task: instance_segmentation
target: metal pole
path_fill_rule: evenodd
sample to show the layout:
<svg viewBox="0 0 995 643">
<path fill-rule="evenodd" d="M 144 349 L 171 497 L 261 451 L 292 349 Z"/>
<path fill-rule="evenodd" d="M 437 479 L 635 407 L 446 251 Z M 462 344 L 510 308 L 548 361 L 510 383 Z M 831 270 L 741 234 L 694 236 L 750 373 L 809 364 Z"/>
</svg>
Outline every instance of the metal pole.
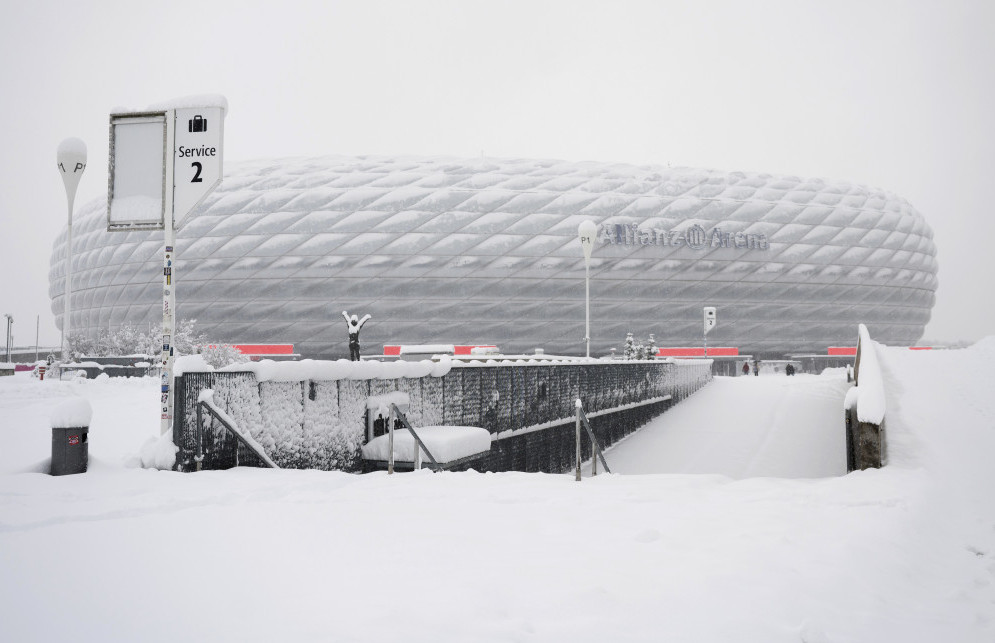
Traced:
<svg viewBox="0 0 995 643">
<path fill-rule="evenodd" d="M 585 332 L 586 350 L 586 357 L 590 359 L 590 305 L 589 282 L 589 259 L 585 259 L 585 288 L 586 328 Z"/>
<path fill-rule="evenodd" d="M 36 358 L 35 362 L 39 362 L 39 339 L 40 319 L 40 315 L 36 315 Z"/>
<path fill-rule="evenodd" d="M 57 166 L 60 170 L 66 191 L 68 208 L 67 225 L 66 257 L 65 262 L 66 281 L 65 285 L 61 347 L 63 362 L 67 362 L 72 329 L 71 324 L 72 305 L 71 301 L 72 261 L 73 250 L 72 225 L 73 205 L 79 181 L 86 166 L 86 147 L 84 141 L 74 138 L 69 138 L 61 142 L 57 149 Z"/>
<path fill-rule="evenodd" d="M 575 459 L 576 463 L 575 476 L 575 481 L 581 481 L 581 434 L 580 401 L 577 399 L 576 406 L 576 416 L 575 439 Z"/>
<path fill-rule="evenodd" d="M 6 358 L 6 362 L 10 364 L 11 352 L 11 334 L 12 316 L 9 314 L 5 314 L 7 321 L 6 333 L 5 338 Z"/>
<path fill-rule="evenodd" d="M 393 409 L 390 409 L 388 413 L 388 475 L 393 474 L 394 470 L 394 416 Z"/>
<path fill-rule="evenodd" d="M 62 331 L 62 362 L 65 363 L 68 361 L 71 326 L 71 307 L 72 249 L 72 227 L 73 197 L 68 198 L 68 222 L 66 252 L 65 266 L 66 276 Z"/>
<path fill-rule="evenodd" d="M 173 195 L 174 187 L 172 183 L 174 154 L 170 153 L 166 157 L 164 181 L 168 180 L 164 193 L 165 199 L 163 211 L 164 227 L 163 311 L 161 364 L 162 368 L 162 391 L 166 400 L 162 403 L 161 425 L 161 434 L 167 433 L 172 427 L 174 404 L 173 374 L 175 326 L 175 275 L 174 248 L 175 238 L 173 214 Z M 174 150 L 175 126 L 175 111 L 169 110 L 166 117 L 167 150 Z"/>
</svg>

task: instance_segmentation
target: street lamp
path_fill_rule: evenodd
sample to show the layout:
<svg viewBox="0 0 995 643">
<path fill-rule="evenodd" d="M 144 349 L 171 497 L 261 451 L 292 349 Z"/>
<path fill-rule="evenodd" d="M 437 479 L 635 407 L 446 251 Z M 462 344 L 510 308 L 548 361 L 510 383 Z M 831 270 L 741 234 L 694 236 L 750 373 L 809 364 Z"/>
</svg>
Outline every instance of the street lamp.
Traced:
<svg viewBox="0 0 995 643">
<path fill-rule="evenodd" d="M 60 143 L 57 150 L 57 165 L 63 180 L 66 192 L 68 204 L 68 225 L 65 267 L 66 275 L 62 332 L 62 362 L 68 359 L 68 344 L 70 336 L 71 298 L 72 222 L 73 206 L 76 193 L 81 176 L 86 167 L 87 151 L 85 143 L 79 138 L 67 138 Z"/>
<path fill-rule="evenodd" d="M 590 302 L 589 279 L 589 266 L 595 238 L 597 233 L 597 226 L 592 220 L 585 220 L 578 226 L 578 233 L 585 257 L 585 331 L 586 357 L 590 358 Z"/>
</svg>

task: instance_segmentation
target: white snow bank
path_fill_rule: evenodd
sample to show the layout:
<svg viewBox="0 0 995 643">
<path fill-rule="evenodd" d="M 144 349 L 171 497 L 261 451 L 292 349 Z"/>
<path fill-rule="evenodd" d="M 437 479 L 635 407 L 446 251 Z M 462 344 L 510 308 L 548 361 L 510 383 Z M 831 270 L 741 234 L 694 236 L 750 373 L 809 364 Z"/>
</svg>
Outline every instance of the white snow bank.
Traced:
<svg viewBox="0 0 995 643">
<path fill-rule="evenodd" d="M 220 107 L 226 114 L 228 110 L 228 103 L 227 99 L 224 95 L 216 94 L 200 94 L 198 95 L 188 95 L 154 103 L 148 106 L 147 111 L 163 111 L 173 109 L 208 107 Z"/>
<path fill-rule="evenodd" d="M 178 357 L 174 360 L 173 367 L 173 374 L 177 377 L 182 375 L 186 372 L 212 372 L 216 369 L 207 364 L 202 355 L 196 354 L 194 355 L 186 355 Z"/>
<path fill-rule="evenodd" d="M 217 370 L 224 372 L 254 372 L 258 381 L 293 381 L 316 380 L 321 381 L 349 379 L 354 380 L 377 379 L 417 378 L 428 376 L 438 377 L 447 373 L 451 367 L 451 362 L 447 359 L 437 363 L 427 360 L 408 362 L 351 361 L 342 359 L 334 361 L 306 359 L 299 361 L 278 361 L 268 360 L 230 365 Z M 187 367 L 187 371 L 195 370 Z"/>
<path fill-rule="evenodd" d="M 438 463 L 446 463 L 490 450 L 491 441 L 490 433 L 485 429 L 477 427 L 455 426 L 424 426 L 415 429 Z M 394 461 L 414 462 L 415 439 L 406 428 L 394 431 Z M 364 459 L 385 461 L 389 459 L 389 435 L 386 434 L 373 439 L 363 447 L 362 451 Z M 422 450 L 422 461 L 428 461 L 427 454 Z"/>
<path fill-rule="evenodd" d="M 50 417 L 51 428 L 89 427 L 92 416 L 92 408 L 89 402 L 85 399 L 81 397 L 75 397 L 67 400 L 55 408 Z"/>
<path fill-rule="evenodd" d="M 175 465 L 176 455 L 179 449 L 173 442 L 173 433 L 171 429 L 158 437 L 149 438 L 141 448 L 140 453 L 141 467 L 149 469 L 172 470 Z"/>
<path fill-rule="evenodd" d="M 860 358 L 856 404 L 858 421 L 880 425 L 884 420 L 886 408 L 885 395 L 880 364 L 878 360 L 877 350 L 878 344 L 871 339 L 865 325 L 859 324 Z"/>
</svg>

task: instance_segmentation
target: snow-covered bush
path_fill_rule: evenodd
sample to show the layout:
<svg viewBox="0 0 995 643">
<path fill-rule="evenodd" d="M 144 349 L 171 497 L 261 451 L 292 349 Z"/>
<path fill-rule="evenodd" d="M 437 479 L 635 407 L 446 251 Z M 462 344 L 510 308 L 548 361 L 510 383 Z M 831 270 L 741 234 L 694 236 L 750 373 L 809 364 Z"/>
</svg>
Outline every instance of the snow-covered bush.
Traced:
<svg viewBox="0 0 995 643">
<path fill-rule="evenodd" d="M 627 360 L 639 360 L 654 359 L 657 353 L 657 349 L 654 335 L 650 334 L 648 339 L 645 344 L 641 342 L 637 342 L 632 333 L 627 333 L 623 351 L 623 357 Z"/>
<path fill-rule="evenodd" d="M 68 356 L 71 361 L 78 361 L 84 357 L 101 357 L 123 355 L 158 355 L 162 349 L 162 326 L 157 323 L 142 325 L 136 325 L 126 322 L 115 329 L 99 328 L 92 337 L 82 333 L 70 333 L 68 344 Z M 196 320 L 180 320 L 171 340 L 176 352 L 180 354 L 195 354 L 202 345 L 208 344 L 206 337 L 195 330 Z"/>
<path fill-rule="evenodd" d="M 201 350 L 201 356 L 207 364 L 216 369 L 233 364 L 248 362 L 249 358 L 233 345 L 229 344 L 212 344 L 205 347 Z"/>
<path fill-rule="evenodd" d="M 636 359 L 636 348 L 633 333 L 630 332 L 626 335 L 623 353 L 624 358 L 628 360 Z"/>
</svg>

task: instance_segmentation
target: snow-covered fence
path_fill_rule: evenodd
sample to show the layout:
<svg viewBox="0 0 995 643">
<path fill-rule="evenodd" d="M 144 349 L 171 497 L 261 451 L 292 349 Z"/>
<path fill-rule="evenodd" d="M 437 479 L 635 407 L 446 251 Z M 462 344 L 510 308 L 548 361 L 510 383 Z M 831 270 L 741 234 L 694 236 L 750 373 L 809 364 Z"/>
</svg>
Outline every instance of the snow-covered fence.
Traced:
<svg viewBox="0 0 995 643">
<path fill-rule="evenodd" d="M 885 397 L 883 379 L 877 353 L 876 343 L 872 341 L 865 326 L 861 324 L 858 329 L 858 341 L 854 369 L 854 386 L 848 392 L 844 402 L 848 471 L 882 467 L 885 457 Z"/>
<path fill-rule="evenodd" d="M 582 399 L 598 439 L 606 447 L 708 382 L 711 376 L 707 360 L 537 363 L 499 361 L 459 363 L 406 362 L 390 363 L 342 362 L 305 362 L 257 363 L 229 367 L 220 371 L 186 369 L 176 380 L 174 439 L 179 448 L 178 468 L 191 468 L 196 444 L 196 405 L 201 389 L 213 389 L 215 402 L 252 436 L 280 467 L 358 471 L 362 468 L 361 451 L 365 436 L 368 397 L 403 392 L 411 400 L 406 415 L 414 426 L 439 425 L 484 427 L 493 437 L 492 453 L 485 465 L 491 470 L 568 471 L 573 461 L 574 400 Z M 205 446 L 204 468 L 225 468 L 227 459 L 213 457 L 214 445 Z"/>
</svg>

